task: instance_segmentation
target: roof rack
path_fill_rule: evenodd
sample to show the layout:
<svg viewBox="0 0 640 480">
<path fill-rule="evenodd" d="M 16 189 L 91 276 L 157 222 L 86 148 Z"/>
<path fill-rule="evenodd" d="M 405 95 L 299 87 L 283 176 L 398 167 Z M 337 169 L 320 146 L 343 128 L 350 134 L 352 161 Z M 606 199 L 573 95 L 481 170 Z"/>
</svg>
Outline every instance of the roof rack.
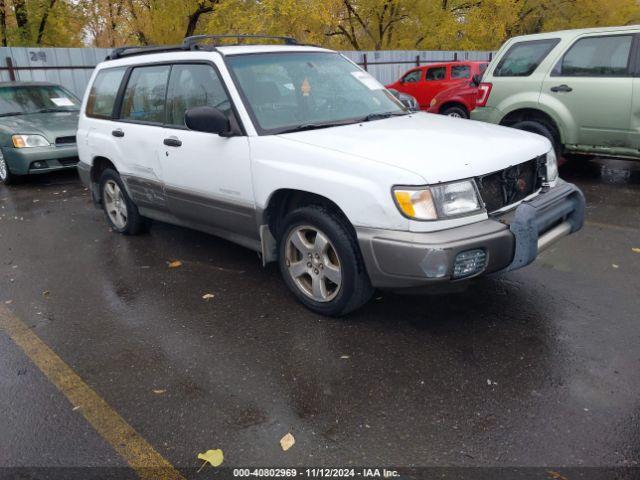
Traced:
<svg viewBox="0 0 640 480">
<path fill-rule="evenodd" d="M 183 50 L 183 45 L 173 45 L 171 46 L 127 46 L 116 48 L 107 56 L 105 60 L 114 60 L 130 56 L 149 54 L 158 53 L 171 52 Z"/>
<path fill-rule="evenodd" d="M 218 46 L 245 45 L 250 44 L 245 41 L 247 40 L 274 40 L 283 42 L 286 45 L 299 45 L 298 41 L 293 37 L 281 36 L 259 35 L 238 34 L 232 35 L 198 35 L 185 38 L 183 44 L 183 49 L 188 50 L 195 50 L 201 48 L 200 43 L 203 40 L 212 40 L 215 42 L 206 45 L 206 46 L 214 49 Z M 222 40 L 226 40 L 229 39 L 236 39 L 236 44 L 222 44 L 215 41 Z"/>
<path fill-rule="evenodd" d="M 119 59 L 124 57 L 149 54 L 204 49 L 215 51 L 217 46 L 246 45 L 250 44 L 246 40 L 264 39 L 281 41 L 286 45 L 300 45 L 297 40 L 291 37 L 281 36 L 257 35 L 251 35 L 240 34 L 236 35 L 202 35 L 186 37 L 181 45 L 159 46 L 128 46 L 116 48 L 106 57 L 106 61 Z M 218 40 L 226 40 L 228 39 L 235 39 L 237 43 L 219 43 Z M 200 41 L 207 41 L 208 40 L 214 41 L 200 46 Z"/>
</svg>

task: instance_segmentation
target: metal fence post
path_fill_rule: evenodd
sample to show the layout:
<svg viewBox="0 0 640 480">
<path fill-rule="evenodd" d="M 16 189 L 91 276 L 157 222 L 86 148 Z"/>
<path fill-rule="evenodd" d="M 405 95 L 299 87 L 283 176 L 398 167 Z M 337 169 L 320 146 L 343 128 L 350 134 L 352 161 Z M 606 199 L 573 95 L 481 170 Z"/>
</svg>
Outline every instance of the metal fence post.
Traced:
<svg viewBox="0 0 640 480">
<path fill-rule="evenodd" d="M 6 63 L 10 80 L 11 81 L 16 81 L 16 77 L 13 62 L 11 57 L 6 57 Z"/>
<path fill-rule="evenodd" d="M 368 60 L 366 52 L 364 55 L 363 53 L 363 67 L 365 71 L 368 71 Z"/>
<path fill-rule="evenodd" d="M 420 56 L 421 55 L 416 55 L 416 67 L 419 67 L 421 65 Z"/>
</svg>

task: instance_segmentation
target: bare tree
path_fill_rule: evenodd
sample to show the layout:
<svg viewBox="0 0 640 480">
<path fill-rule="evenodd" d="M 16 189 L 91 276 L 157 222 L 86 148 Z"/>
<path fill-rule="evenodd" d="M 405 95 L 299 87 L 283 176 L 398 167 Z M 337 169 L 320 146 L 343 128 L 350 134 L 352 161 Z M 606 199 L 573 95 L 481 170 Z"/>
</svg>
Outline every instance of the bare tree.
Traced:
<svg viewBox="0 0 640 480">
<path fill-rule="evenodd" d="M 48 0 L 48 4 L 45 5 L 45 9 L 42 15 L 38 30 L 37 41 L 37 45 L 41 45 L 46 28 L 49 15 L 51 11 L 55 5 L 57 0 Z"/>
<path fill-rule="evenodd" d="M 7 15 L 6 8 L 6 4 L 5 0 L 0 0 L 0 34 L 2 38 L 2 46 L 6 47 L 8 45 L 7 36 L 7 25 L 6 21 Z"/>
<path fill-rule="evenodd" d="M 215 7 L 219 2 L 219 0 L 201 0 L 197 5 L 195 10 L 188 17 L 188 23 L 185 35 L 185 37 L 193 36 L 197 28 L 198 23 L 202 15 L 207 14 L 213 12 Z"/>
</svg>

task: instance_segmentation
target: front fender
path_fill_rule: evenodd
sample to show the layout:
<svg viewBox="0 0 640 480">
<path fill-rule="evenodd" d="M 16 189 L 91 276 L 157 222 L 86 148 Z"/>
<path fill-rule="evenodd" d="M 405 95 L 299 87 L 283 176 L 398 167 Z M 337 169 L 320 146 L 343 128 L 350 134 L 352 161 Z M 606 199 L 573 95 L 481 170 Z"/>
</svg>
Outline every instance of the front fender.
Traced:
<svg viewBox="0 0 640 480">
<path fill-rule="evenodd" d="M 303 191 L 325 197 L 337 205 L 342 210 L 353 225 L 400 230 L 408 230 L 409 221 L 401 215 L 393 201 L 391 187 L 396 184 L 424 184 L 425 180 L 413 173 L 391 166 L 315 146 L 289 141 L 273 136 L 251 137 L 253 189 L 258 210 L 266 209 L 273 194 L 279 190 L 288 189 Z"/>
</svg>

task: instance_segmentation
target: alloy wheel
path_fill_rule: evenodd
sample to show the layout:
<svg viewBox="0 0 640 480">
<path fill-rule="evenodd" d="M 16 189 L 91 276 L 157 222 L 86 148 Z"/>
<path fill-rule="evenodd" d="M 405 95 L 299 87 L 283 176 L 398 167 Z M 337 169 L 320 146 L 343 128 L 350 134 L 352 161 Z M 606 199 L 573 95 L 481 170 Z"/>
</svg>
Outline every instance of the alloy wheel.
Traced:
<svg viewBox="0 0 640 480">
<path fill-rule="evenodd" d="M 315 301 L 323 303 L 332 301 L 338 294 L 342 285 L 342 269 L 340 260 L 335 248 L 326 235 L 315 227 L 307 226 L 298 226 L 291 231 L 286 240 L 285 258 L 287 271 L 297 288 L 307 296 Z"/>
<path fill-rule="evenodd" d="M 113 180 L 108 180 L 105 184 L 103 193 L 105 209 L 110 219 L 116 228 L 122 230 L 127 226 L 128 214 L 127 205 L 122 192 L 118 184 Z"/>
</svg>

